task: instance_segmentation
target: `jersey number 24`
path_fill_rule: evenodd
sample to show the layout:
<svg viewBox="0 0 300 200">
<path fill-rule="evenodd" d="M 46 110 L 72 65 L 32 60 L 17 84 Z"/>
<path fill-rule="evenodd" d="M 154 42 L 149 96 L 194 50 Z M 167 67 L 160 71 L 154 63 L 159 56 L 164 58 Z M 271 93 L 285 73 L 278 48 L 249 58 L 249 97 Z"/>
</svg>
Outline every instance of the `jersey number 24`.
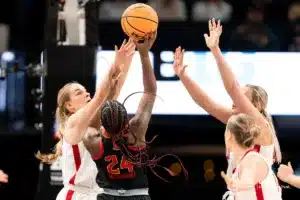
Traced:
<svg viewBox="0 0 300 200">
<path fill-rule="evenodd" d="M 118 175 L 121 173 L 120 170 L 125 169 L 127 169 L 129 173 L 132 173 L 134 170 L 133 163 L 130 162 L 126 160 L 125 156 L 122 156 L 122 158 L 120 162 L 118 160 L 117 156 L 115 155 L 110 155 L 105 157 L 105 161 L 110 163 L 107 166 L 107 170 L 109 174 Z M 118 166 L 119 163 L 119 167 Z"/>
</svg>

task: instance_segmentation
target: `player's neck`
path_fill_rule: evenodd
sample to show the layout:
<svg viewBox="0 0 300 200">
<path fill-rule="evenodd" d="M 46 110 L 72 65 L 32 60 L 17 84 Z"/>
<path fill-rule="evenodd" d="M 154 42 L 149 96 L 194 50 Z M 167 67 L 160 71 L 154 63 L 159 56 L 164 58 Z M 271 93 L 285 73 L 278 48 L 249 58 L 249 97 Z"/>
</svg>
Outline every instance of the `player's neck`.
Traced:
<svg viewBox="0 0 300 200">
<path fill-rule="evenodd" d="M 237 145 L 234 149 L 234 153 L 236 156 L 238 161 L 240 161 L 247 152 L 249 150 L 238 146 Z"/>
</svg>

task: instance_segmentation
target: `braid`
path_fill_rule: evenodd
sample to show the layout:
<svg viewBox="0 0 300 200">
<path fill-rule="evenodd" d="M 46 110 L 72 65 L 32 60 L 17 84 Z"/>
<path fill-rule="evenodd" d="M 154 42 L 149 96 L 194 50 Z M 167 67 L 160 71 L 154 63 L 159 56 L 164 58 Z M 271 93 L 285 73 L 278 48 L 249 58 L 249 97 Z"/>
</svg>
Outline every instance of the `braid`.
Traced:
<svg viewBox="0 0 300 200">
<path fill-rule="evenodd" d="M 128 117 L 127 112 L 124 106 L 124 104 L 128 98 L 133 95 L 142 92 L 135 92 L 128 96 L 122 104 L 115 100 L 109 100 L 105 102 L 101 109 L 101 118 L 102 124 L 105 129 L 110 135 L 113 141 L 113 143 L 117 145 L 119 149 L 126 158 L 136 166 L 141 168 L 145 167 L 149 167 L 153 173 L 164 181 L 170 182 L 160 176 L 154 171 L 153 167 L 159 167 L 164 169 L 170 174 L 174 177 L 174 173 L 169 169 L 157 164 L 160 160 L 167 156 L 171 156 L 176 158 L 181 166 L 183 170 L 185 177 L 187 177 L 187 171 L 184 167 L 180 159 L 175 155 L 171 154 L 167 154 L 157 158 L 155 155 L 152 159 L 148 154 L 149 144 L 152 143 L 156 136 L 149 142 L 145 142 L 145 147 L 137 147 L 139 151 L 134 151 L 134 152 L 130 150 L 128 140 L 123 136 L 130 132 L 134 139 L 133 145 L 138 140 L 135 133 L 130 129 Z"/>
</svg>

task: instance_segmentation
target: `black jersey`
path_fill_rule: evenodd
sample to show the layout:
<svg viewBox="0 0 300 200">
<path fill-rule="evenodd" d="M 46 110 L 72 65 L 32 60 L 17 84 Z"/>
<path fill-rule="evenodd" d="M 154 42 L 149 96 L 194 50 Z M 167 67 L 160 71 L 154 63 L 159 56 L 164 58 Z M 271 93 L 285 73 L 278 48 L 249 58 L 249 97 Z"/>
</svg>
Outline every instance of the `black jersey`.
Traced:
<svg viewBox="0 0 300 200">
<path fill-rule="evenodd" d="M 132 189 L 147 188 L 148 184 L 146 173 L 146 169 L 135 166 L 133 163 L 127 160 L 125 155 L 118 149 L 117 145 L 113 143 L 112 139 L 107 136 L 103 135 L 100 145 L 101 157 L 93 161 L 96 163 L 98 169 L 97 182 L 100 188 L 104 188 L 117 189 L 115 190 L 123 189 L 128 190 Z M 136 151 L 138 150 L 132 147 L 129 151 Z M 127 137 L 126 135 L 123 137 Z"/>
</svg>

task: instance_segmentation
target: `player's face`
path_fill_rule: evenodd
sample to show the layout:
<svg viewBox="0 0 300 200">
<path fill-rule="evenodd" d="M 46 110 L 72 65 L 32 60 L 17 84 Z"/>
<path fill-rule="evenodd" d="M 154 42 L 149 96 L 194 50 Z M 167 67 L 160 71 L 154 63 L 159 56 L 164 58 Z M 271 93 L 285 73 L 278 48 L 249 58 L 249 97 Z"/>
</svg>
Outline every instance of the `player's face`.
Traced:
<svg viewBox="0 0 300 200">
<path fill-rule="evenodd" d="M 71 85 L 69 90 L 70 94 L 70 99 L 65 105 L 70 112 L 73 113 L 74 113 L 86 105 L 91 99 L 90 95 L 82 85 L 78 84 L 75 84 Z"/>
<path fill-rule="evenodd" d="M 252 100 L 252 90 L 248 87 L 245 86 L 241 88 L 242 91 L 251 102 Z M 241 113 L 241 112 L 233 103 L 232 108 L 232 114 L 235 114 L 233 115 L 237 114 Z"/>
</svg>

